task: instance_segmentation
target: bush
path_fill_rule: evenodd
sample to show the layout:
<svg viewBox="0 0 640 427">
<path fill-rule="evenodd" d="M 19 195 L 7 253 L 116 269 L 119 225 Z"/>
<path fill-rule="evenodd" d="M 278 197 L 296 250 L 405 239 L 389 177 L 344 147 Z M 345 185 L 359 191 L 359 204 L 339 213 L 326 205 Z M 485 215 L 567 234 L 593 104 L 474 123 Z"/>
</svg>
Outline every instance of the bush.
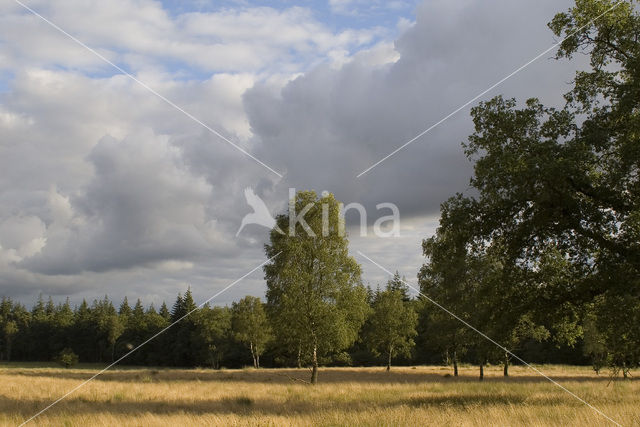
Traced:
<svg viewBox="0 0 640 427">
<path fill-rule="evenodd" d="M 78 356 L 73 350 L 69 348 L 64 348 L 58 355 L 55 360 L 58 363 L 66 368 L 69 368 L 77 364 L 79 360 Z"/>
<path fill-rule="evenodd" d="M 339 352 L 341 353 L 334 354 L 332 358 L 333 365 L 338 366 L 352 366 L 353 362 L 351 356 L 346 352 Z"/>
</svg>

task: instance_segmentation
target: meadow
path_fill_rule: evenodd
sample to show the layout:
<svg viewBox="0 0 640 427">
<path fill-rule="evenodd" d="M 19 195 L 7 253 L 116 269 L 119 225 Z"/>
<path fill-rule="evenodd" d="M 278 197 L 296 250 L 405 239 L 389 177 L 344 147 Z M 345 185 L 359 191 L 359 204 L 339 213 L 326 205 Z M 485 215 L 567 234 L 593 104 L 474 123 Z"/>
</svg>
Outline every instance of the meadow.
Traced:
<svg viewBox="0 0 640 427">
<path fill-rule="evenodd" d="M 31 422 L 30 425 L 57 426 L 81 426 L 240 425 L 516 425 L 612 425 L 608 420 L 532 371 L 523 367 L 512 367 L 510 377 L 503 378 L 501 367 L 487 367 L 484 382 L 477 381 L 477 367 L 462 366 L 459 378 L 451 377 L 449 367 L 395 367 L 388 373 L 382 368 L 322 368 L 317 386 L 306 385 L 310 373 L 305 369 L 252 369 L 230 370 L 119 368 L 104 373 Z M 0 424 L 16 426 L 98 371 L 97 366 L 83 366 L 72 370 L 51 366 L 20 364 L 2 364 L 0 368 Z M 612 380 L 606 372 L 597 375 L 588 367 L 540 366 L 542 371 L 623 425 L 640 425 L 640 382 L 635 380 Z"/>
</svg>

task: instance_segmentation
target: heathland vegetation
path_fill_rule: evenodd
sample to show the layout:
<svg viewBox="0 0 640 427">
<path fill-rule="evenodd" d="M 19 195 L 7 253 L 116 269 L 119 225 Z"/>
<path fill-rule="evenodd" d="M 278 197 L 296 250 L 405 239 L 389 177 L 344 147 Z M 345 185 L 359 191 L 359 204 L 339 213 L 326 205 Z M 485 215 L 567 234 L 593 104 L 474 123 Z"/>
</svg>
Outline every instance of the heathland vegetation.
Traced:
<svg viewBox="0 0 640 427">
<path fill-rule="evenodd" d="M 461 365 L 459 378 L 448 377 L 449 367 L 397 367 L 388 372 L 380 368 L 323 368 L 320 381 L 314 388 L 296 379 L 307 379 L 308 371 L 295 368 L 230 370 L 149 368 L 116 368 L 101 375 L 35 419 L 32 425 L 53 426 L 183 426 L 187 425 L 228 426 L 282 425 L 307 426 L 454 425 L 458 426 L 513 425 L 556 425 L 571 426 L 612 425 L 609 421 L 533 372 L 521 367 L 514 367 L 509 378 L 504 378 L 500 367 L 487 367 L 485 382 L 476 381 L 476 367 Z M 87 367 L 66 369 L 25 364 L 2 364 L 0 368 L 0 425 L 18 425 L 98 371 Z M 609 384 L 606 376 L 597 377 L 589 367 L 544 366 L 544 372 L 623 425 L 637 425 L 640 421 L 640 381 L 620 381 Z"/>
</svg>

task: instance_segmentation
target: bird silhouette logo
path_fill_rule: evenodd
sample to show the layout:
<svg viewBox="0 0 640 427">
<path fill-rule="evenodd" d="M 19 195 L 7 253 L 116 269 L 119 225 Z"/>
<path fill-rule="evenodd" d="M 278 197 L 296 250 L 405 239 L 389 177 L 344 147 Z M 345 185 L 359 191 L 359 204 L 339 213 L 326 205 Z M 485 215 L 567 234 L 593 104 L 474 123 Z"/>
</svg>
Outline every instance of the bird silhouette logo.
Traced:
<svg viewBox="0 0 640 427">
<path fill-rule="evenodd" d="M 276 224 L 276 222 L 265 203 L 259 196 L 257 196 L 251 187 L 247 187 L 244 191 L 245 198 L 248 205 L 252 208 L 254 212 L 248 214 L 243 217 L 240 227 L 236 234 L 236 238 L 246 225 L 253 224 L 260 225 L 271 229 L 275 228 L 278 232 L 283 233 Z"/>
</svg>

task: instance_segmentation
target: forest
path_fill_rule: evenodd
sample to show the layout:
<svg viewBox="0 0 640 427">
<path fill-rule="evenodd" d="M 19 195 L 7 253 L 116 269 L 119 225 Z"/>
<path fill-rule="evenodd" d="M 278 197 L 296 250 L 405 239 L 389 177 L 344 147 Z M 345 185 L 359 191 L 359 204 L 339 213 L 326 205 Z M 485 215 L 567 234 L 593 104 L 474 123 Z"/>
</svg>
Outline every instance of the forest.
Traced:
<svg viewBox="0 0 640 427">
<path fill-rule="evenodd" d="M 0 301 L 0 354 L 2 361 L 58 361 L 61 355 L 70 350 L 83 363 L 107 363 L 118 359 L 189 312 L 190 315 L 127 357 L 122 364 L 145 366 L 236 368 L 254 365 L 254 353 L 260 367 L 289 367 L 306 366 L 309 362 L 304 354 L 299 360 L 297 348 L 292 352 L 287 344 L 276 340 L 263 303 L 258 297 L 247 296 L 229 307 L 205 306 L 198 308 L 189 290 L 177 297 L 170 309 L 164 302 L 158 309 L 153 304 L 146 306 L 138 299 L 133 305 L 126 299 L 117 305 L 106 297 L 74 306 L 67 301 L 57 304 L 51 299 L 40 298 L 31 309 L 6 297 Z M 418 298 L 413 298 L 397 273 L 382 289 L 366 289 L 370 314 L 353 345 L 343 351 L 321 357 L 321 364 L 328 366 L 373 366 L 387 363 L 389 354 L 379 344 L 390 322 L 402 323 L 404 330 L 395 329 L 398 334 L 396 347 L 392 354 L 394 364 L 403 365 L 452 363 L 452 355 L 447 347 L 437 343 L 447 339 L 444 334 L 439 337 L 425 331 L 430 312 Z M 579 364 L 587 364 L 591 361 L 585 354 L 585 342 L 581 339 L 571 346 L 558 345 L 550 340 L 527 339 L 520 344 L 518 355 L 529 362 Z M 461 354 L 461 362 L 475 362 L 473 349 Z"/>
</svg>

